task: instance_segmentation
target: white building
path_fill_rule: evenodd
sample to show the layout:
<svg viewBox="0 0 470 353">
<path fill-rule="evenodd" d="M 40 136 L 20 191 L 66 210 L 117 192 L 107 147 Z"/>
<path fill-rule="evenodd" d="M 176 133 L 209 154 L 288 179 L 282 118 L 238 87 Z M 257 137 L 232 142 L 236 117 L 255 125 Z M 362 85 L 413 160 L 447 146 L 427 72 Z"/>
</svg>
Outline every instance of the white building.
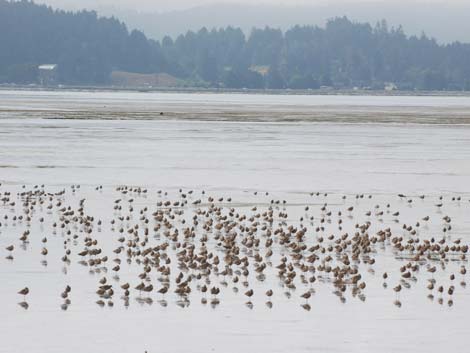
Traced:
<svg viewBox="0 0 470 353">
<path fill-rule="evenodd" d="M 57 84 L 57 64 L 44 64 L 38 66 L 39 83 L 44 86 L 53 85 Z"/>
</svg>

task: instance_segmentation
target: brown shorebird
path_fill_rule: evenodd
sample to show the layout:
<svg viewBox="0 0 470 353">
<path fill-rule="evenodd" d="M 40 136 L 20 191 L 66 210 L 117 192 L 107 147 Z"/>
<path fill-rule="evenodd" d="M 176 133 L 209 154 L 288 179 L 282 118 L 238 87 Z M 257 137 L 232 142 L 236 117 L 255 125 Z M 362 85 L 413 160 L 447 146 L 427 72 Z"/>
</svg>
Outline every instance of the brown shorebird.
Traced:
<svg viewBox="0 0 470 353">
<path fill-rule="evenodd" d="M 151 284 L 147 286 L 146 286 L 142 289 L 143 291 L 149 293 L 153 291 L 153 285 Z"/>
<path fill-rule="evenodd" d="M 135 287 L 135 289 L 139 291 L 139 293 L 140 295 L 143 289 L 144 291 L 145 285 L 142 281 L 140 284 Z"/>
<path fill-rule="evenodd" d="M 26 295 L 30 294 L 29 293 L 29 289 L 30 288 L 26 287 L 24 288 L 17 293 L 21 295 L 24 297 L 24 301 L 25 301 Z"/>
<path fill-rule="evenodd" d="M 249 297 L 253 296 L 254 292 L 253 289 L 251 289 L 247 291 L 246 290 L 245 295 Z"/>
<path fill-rule="evenodd" d="M 14 245 L 10 245 L 5 248 L 8 252 L 8 257 L 7 255 L 6 259 L 10 260 L 14 260 L 13 259 L 12 253 L 14 249 Z M 1 222 L 0 224 L 1 226 Z"/>
<path fill-rule="evenodd" d="M 452 296 L 454 292 L 455 287 L 453 286 L 451 286 L 448 288 L 448 292 L 449 296 Z"/>
<path fill-rule="evenodd" d="M 220 291 L 220 289 L 216 287 L 212 287 L 211 289 L 211 293 L 214 297 L 218 295 Z"/>
<path fill-rule="evenodd" d="M 397 294 L 398 295 L 402 288 L 402 287 L 400 284 L 395 287 L 393 289 Z"/>
<path fill-rule="evenodd" d="M 306 299 L 306 302 L 308 302 L 308 300 L 311 296 L 311 292 L 309 291 L 306 292 L 301 295 L 302 298 Z"/>
<path fill-rule="evenodd" d="M 51 223 L 54 232 L 62 228 L 66 255 L 65 262 L 77 255 L 81 264 L 89 267 L 91 273 L 112 273 L 117 278 L 126 261 L 139 269 L 138 276 L 143 282 L 136 288 L 143 292 L 156 291 L 148 281 L 151 273 L 158 272 L 159 293 L 165 295 L 176 279 L 177 294 L 185 299 L 196 285 L 202 294 L 204 303 L 209 292 L 216 296 L 220 290 L 213 286 L 217 277 L 225 288 L 231 280 L 235 285 L 233 291 L 237 293 L 243 284 L 247 300 L 254 296 L 254 287 L 249 287 L 253 278 L 269 282 L 269 267 L 276 267 L 281 286 L 289 289 L 285 294 L 289 298 L 296 289 L 305 300 L 305 307 L 315 295 L 311 283 L 322 285 L 330 279 L 336 288 L 334 293 L 341 297 L 348 289 L 362 301 L 365 286 L 363 269 L 354 264 L 363 262 L 370 273 L 374 273 L 375 259 L 370 256 L 379 248 L 392 247 L 398 258 L 408 259 L 405 265 L 401 264 L 399 285 L 394 288 L 398 301 L 401 290 L 411 288 L 411 281 L 417 281 L 420 265 L 429 270 L 426 295 L 431 296 L 455 295 L 457 289 L 448 287 L 460 277 L 465 280 L 466 269 L 459 265 L 458 272 L 445 274 L 444 278 L 455 281 L 441 288 L 431 276 L 446 271 L 447 259 L 466 262 L 469 248 L 464 239 L 435 239 L 426 233 L 426 226 L 431 219 L 422 215 L 410 224 L 402 224 L 402 231 L 395 225 L 377 230 L 376 217 L 390 214 L 394 223 L 407 212 L 402 209 L 394 209 L 391 204 L 351 206 L 342 201 L 342 211 L 331 209 L 326 202 L 318 206 L 310 205 L 301 207 L 300 223 L 288 214 L 289 204 L 286 200 L 271 200 L 271 207 L 255 203 L 248 208 L 216 203 L 230 202 L 226 195 L 205 196 L 193 204 L 192 193 L 180 190 L 178 199 L 168 199 L 171 193 L 159 192 L 156 208 L 139 205 L 140 188 L 123 186 L 116 189 L 122 196 L 115 205 L 115 213 L 103 223 L 88 214 L 81 200 L 77 210 L 72 206 L 64 206 L 66 199 L 63 194 L 23 195 L 25 214 L 6 217 L 16 222 L 24 220 L 30 223 L 40 220 L 42 209 L 35 209 L 35 204 L 50 203 L 48 214 L 57 213 L 58 223 Z M 100 249 L 95 234 L 95 226 L 110 222 L 112 231 L 116 236 L 113 247 Z M 104 305 L 112 305 L 113 290 L 104 276 L 97 291 Z M 385 287 L 396 273 L 388 269 L 378 280 Z M 329 233 L 328 224 L 345 228 L 345 235 Z M 268 288 L 265 292 L 268 307 L 272 306 L 273 290 Z M 39 251 L 54 239 L 39 238 Z M 129 296 L 130 285 L 120 283 L 125 298 Z M 449 231 L 451 220 L 450 215 L 443 218 L 445 230 Z M 349 221 L 357 213 L 357 224 L 351 224 L 343 215 L 349 211 Z M 71 241 L 84 245 L 71 254 Z M 109 257 L 114 264 L 110 266 L 105 251 L 112 255 L 112 248 L 118 256 Z M 170 263 L 177 264 L 180 273 L 172 276 L 173 267 Z M 274 241 L 289 249 L 280 253 Z M 402 205 L 409 204 L 411 197 L 403 195 Z M 27 250 L 24 242 L 28 240 L 29 231 L 23 238 L 21 247 Z M 65 290 L 62 294 L 66 301 L 72 296 Z M 16 251 L 16 244 L 6 248 L 9 252 Z M 368 195 L 356 195 L 356 199 L 366 199 Z M 316 232 L 315 239 L 307 236 L 311 231 Z M 313 226 L 314 214 L 320 224 Z M 80 188 L 73 186 L 73 192 L 78 193 Z M 366 286 L 373 286 L 374 282 L 369 280 Z M 48 224 L 50 219 L 46 217 L 43 223 Z"/>
<path fill-rule="evenodd" d="M 158 293 L 162 294 L 163 297 L 168 291 L 168 287 L 165 286 L 163 287 L 159 290 L 158 289 Z"/>
</svg>

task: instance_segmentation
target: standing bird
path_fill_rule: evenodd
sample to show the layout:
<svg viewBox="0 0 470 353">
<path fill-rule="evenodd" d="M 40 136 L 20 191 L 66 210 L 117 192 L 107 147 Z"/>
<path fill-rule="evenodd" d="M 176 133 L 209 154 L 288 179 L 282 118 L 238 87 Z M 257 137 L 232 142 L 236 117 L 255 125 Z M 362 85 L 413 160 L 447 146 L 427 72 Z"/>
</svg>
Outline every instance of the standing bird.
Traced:
<svg viewBox="0 0 470 353">
<path fill-rule="evenodd" d="M 163 298 L 166 292 L 167 294 L 168 289 L 169 288 L 165 286 L 163 287 L 159 290 L 158 289 L 158 293 L 162 294 Z"/>
<path fill-rule="evenodd" d="M 311 296 L 311 292 L 309 291 L 306 292 L 300 296 L 305 299 L 306 299 L 306 302 L 308 302 L 308 300 Z"/>
<path fill-rule="evenodd" d="M 18 292 L 18 294 L 23 295 L 25 301 L 26 296 L 26 294 L 27 296 L 29 292 L 29 288 L 27 287 L 24 288 Z"/>
<path fill-rule="evenodd" d="M 245 292 L 245 294 L 246 296 L 251 297 L 254 293 L 253 289 L 251 289 Z"/>
<path fill-rule="evenodd" d="M 386 288 L 388 287 L 386 280 L 387 280 L 388 276 L 387 272 L 384 272 L 382 277 L 383 277 L 384 282 L 383 283 L 383 287 Z"/>
<path fill-rule="evenodd" d="M 9 245 L 11 246 L 8 246 L 5 248 L 8 252 L 9 255 L 6 258 L 9 260 L 13 260 L 13 258 L 12 253 L 14 249 L 14 245 Z"/>
</svg>

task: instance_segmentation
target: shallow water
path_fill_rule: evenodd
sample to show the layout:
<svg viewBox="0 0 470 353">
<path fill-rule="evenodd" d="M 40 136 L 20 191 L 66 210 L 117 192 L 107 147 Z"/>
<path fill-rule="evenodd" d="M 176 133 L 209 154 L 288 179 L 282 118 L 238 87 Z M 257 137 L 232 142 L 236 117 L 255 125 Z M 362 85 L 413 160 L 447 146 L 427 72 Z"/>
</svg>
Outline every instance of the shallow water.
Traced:
<svg viewBox="0 0 470 353">
<path fill-rule="evenodd" d="M 312 123 L 197 122 L 189 121 L 114 121 L 18 119 L 1 119 L 0 169 L 3 182 L 22 184 L 26 183 L 110 185 L 124 184 L 169 187 L 204 188 L 237 190 L 256 189 L 275 191 L 298 191 L 319 190 L 343 192 L 414 193 L 468 192 L 470 173 L 470 126 L 400 125 Z"/>
<path fill-rule="evenodd" d="M 457 116 L 469 113 L 469 98 L 429 97 L 319 97 L 226 95 L 172 95 L 168 94 L 9 92 L 0 92 L 0 191 L 22 192 L 21 185 L 45 184 L 48 191 L 66 190 L 64 203 L 76 207 L 80 199 L 86 198 L 87 212 L 103 220 L 103 226 L 95 235 L 106 252 L 115 248 L 115 238 L 109 222 L 114 217 L 112 201 L 120 196 L 115 187 L 122 184 L 148 187 L 149 193 L 144 197 L 135 196 L 136 210 L 148 205 L 153 211 L 159 198 L 156 192 L 160 188 L 169 191 L 168 199 L 177 199 L 179 188 L 195 190 L 194 200 L 200 196 L 201 189 L 214 196 L 232 197 L 236 208 L 249 214 L 253 205 L 266 210 L 272 199 L 287 200 L 288 221 L 298 225 L 306 204 L 317 219 L 324 202 L 328 203 L 335 214 L 349 205 L 355 205 L 354 217 L 345 219 L 344 230 L 353 231 L 355 222 L 367 222 L 366 211 L 390 203 L 392 211 L 401 210 L 400 222 L 396 223 L 391 215 L 373 219 L 373 230 L 391 226 L 395 234 L 406 234 L 401 228 L 402 223 L 413 224 L 426 215 L 431 215 L 431 222 L 419 232 L 422 238 L 442 237 L 442 216 L 451 215 L 453 228 L 447 237 L 469 243 L 470 171 L 470 125 L 433 124 L 371 123 L 376 110 L 382 118 L 392 111 L 421 111 L 424 116 L 440 120 L 442 111 Z M 469 289 L 461 288 L 457 279 L 453 307 L 447 305 L 448 295 L 442 305 L 427 299 L 426 281 L 429 275 L 423 267 L 411 289 L 400 293 L 401 309 L 392 304 L 397 298 L 391 288 L 399 282 L 399 267 L 404 263 L 389 249 L 377 249 L 375 274 L 363 269 L 367 285 L 365 302 L 346 294 L 346 302 L 341 304 L 328 283 L 315 285 L 316 293 L 310 300 L 311 311 L 302 310 L 301 285 L 288 300 L 271 269 L 265 282 L 251 282 L 255 292 L 252 311 L 244 305 L 243 288 L 237 295 L 228 287 L 221 296 L 221 304 L 215 308 L 200 303 L 201 294 L 193 290 L 188 308 L 178 307 L 176 295 L 167 295 L 168 307 L 159 305 L 160 295 L 153 294 L 154 305 L 139 304 L 133 292 L 128 310 L 117 296 L 113 309 L 95 305 L 97 281 L 106 273 L 93 273 L 79 264 L 76 254 L 63 273 L 63 241 L 67 236 L 60 230 L 53 232 L 51 224 L 58 214 L 43 209 L 35 215 L 29 244 L 23 249 L 18 239 L 27 226 L 26 222 L 12 221 L 10 217 L 22 209 L 19 201 L 16 207 L 0 206 L 0 216 L 10 216 L 0 229 L 0 352 L 165 352 L 396 352 L 466 351 L 469 329 L 466 320 L 470 310 Z M 282 116 L 287 111 L 300 115 L 324 112 L 325 105 L 344 121 L 350 106 L 367 112 L 369 123 L 345 123 L 334 119 L 326 122 L 257 122 L 260 112 Z M 154 116 L 164 106 L 166 111 L 196 112 L 193 117 L 203 117 L 206 110 L 211 119 L 129 120 L 133 112 L 147 110 Z M 434 276 L 438 282 L 449 286 L 449 273 L 457 273 L 462 262 L 451 262 Z M 60 293 L 67 283 L 72 286 L 71 304 L 67 311 L 60 310 Z M 135 286 L 138 267 L 122 265 L 121 283 L 128 280 Z M 27 285 L 31 290 L 26 311 L 16 304 L 22 299 L 15 292 Z M 230 119 L 227 110 L 243 108 L 248 119 Z M 262 292 L 273 287 L 273 309 L 267 309 Z M 47 266 L 43 266 L 40 238 L 48 237 Z M 7 260 L 5 247 L 15 243 L 14 261 Z M 388 290 L 383 288 L 381 275 L 386 270 L 390 275 Z M 338 232 L 334 217 L 324 234 Z M 401 192 L 414 200 L 411 205 L 396 196 Z M 442 210 L 435 208 L 439 195 L 445 196 Z M 78 113 L 84 112 L 94 120 L 76 120 Z M 355 199 L 355 193 L 371 194 L 373 198 Z M 328 196 L 309 196 L 312 191 L 328 192 Z M 79 183 L 82 187 L 74 193 L 69 187 Z M 41 226 L 37 220 L 41 213 L 47 221 Z M 116 115 L 126 120 L 102 120 Z M 185 211 L 189 218 L 195 209 L 188 207 Z M 225 121 L 213 121 L 218 112 Z M 462 197 L 461 202 L 450 201 L 458 195 Z M 422 194 L 428 195 L 423 201 L 415 196 Z M 95 191 L 96 185 L 103 185 L 103 191 Z M 42 119 L 44 117 L 76 119 Z"/>
</svg>

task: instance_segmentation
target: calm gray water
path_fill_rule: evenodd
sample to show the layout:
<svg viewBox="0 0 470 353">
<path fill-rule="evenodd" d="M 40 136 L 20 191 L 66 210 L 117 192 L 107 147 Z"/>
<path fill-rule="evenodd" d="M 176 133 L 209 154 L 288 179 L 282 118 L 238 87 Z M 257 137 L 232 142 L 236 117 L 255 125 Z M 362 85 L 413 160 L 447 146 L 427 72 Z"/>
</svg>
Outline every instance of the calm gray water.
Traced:
<svg viewBox="0 0 470 353">
<path fill-rule="evenodd" d="M 228 189 L 255 189 L 289 191 L 323 190 L 327 191 L 389 193 L 405 192 L 418 193 L 469 192 L 470 166 L 470 126 L 348 124 L 209 122 L 185 121 L 134 121 L 11 119 L 1 119 L 0 124 L 0 165 L 1 179 L 7 183 L 100 184 L 112 185 L 125 184 L 170 187 L 186 187 Z"/>
<path fill-rule="evenodd" d="M 451 215 L 453 222 L 452 239 L 469 240 L 470 223 L 468 217 L 470 189 L 470 125 L 465 124 L 470 108 L 470 98 L 457 97 L 337 97 L 237 95 L 0 91 L 0 191 L 21 191 L 21 185 L 45 184 L 53 192 L 76 183 L 82 185 L 79 193 L 66 195 L 66 203 L 77 204 L 79 199 L 87 198 L 91 213 L 104 220 L 103 230 L 98 236 L 104 247 L 111 245 L 109 224 L 116 186 L 122 184 L 149 187 L 149 197 L 138 202 L 153 207 L 157 201 L 156 190 L 165 188 L 175 198 L 178 188 L 204 190 L 214 195 L 231 196 L 248 210 L 254 205 L 268 205 L 270 198 L 283 198 L 296 205 L 312 204 L 309 191 L 329 192 L 329 197 L 314 200 L 312 212 L 319 212 L 324 202 L 330 203 L 335 213 L 344 205 L 340 195 L 372 194 L 372 200 L 354 201 L 358 219 L 346 220 L 345 229 L 364 219 L 363 214 L 378 204 L 402 210 L 402 222 L 411 224 L 425 215 L 432 215 L 430 226 L 423 230 L 423 238 L 440 234 L 443 215 Z M 467 351 L 469 330 L 467 323 L 470 303 L 469 289 L 457 289 L 454 306 L 439 305 L 426 299 L 426 271 L 419 275 L 418 287 L 402 294 L 402 308 L 394 307 L 395 293 L 382 288 L 381 273 L 392 269 L 390 286 L 397 284 L 399 262 L 389 251 L 377 256 L 376 274 L 367 273 L 367 301 L 349 300 L 342 305 L 328 287 L 320 287 L 308 312 L 301 308 L 297 292 L 294 304 L 279 293 L 271 310 L 255 297 L 253 310 L 246 308 L 240 295 L 226 293 L 217 309 L 201 305 L 196 294 L 188 308 L 179 308 L 171 295 L 168 307 L 141 305 L 132 300 L 128 310 L 117 300 L 114 308 L 98 308 L 95 303 L 96 282 L 103 274 L 91 274 L 73 261 L 64 275 L 61 261 L 63 234 L 50 234 L 50 224 L 33 224 L 31 244 L 25 249 L 18 249 L 14 262 L 5 259 L 5 247 L 13 243 L 18 246 L 24 224 L 10 221 L 0 231 L 0 353 L 33 352 L 193 352 L 414 352 Z M 72 285 L 72 304 L 67 311 L 60 310 L 60 292 L 66 283 Z M 19 308 L 17 291 L 25 285 L 32 287 L 28 311 Z M 49 265 L 42 267 L 39 238 L 49 236 Z M 398 192 L 413 196 L 424 194 L 428 197 L 409 206 L 395 196 Z M 449 263 L 447 271 L 436 275 L 436 279 L 448 285 L 448 273 L 459 270 L 459 264 Z M 303 214 L 303 206 L 287 206 L 287 211 L 296 219 Z M 401 227 L 389 215 L 381 224 L 392 227 L 399 234 Z M 275 279 L 254 288 L 260 293 L 278 284 Z M 435 210 L 439 195 L 444 195 L 444 210 Z M 1 206 L 0 216 L 14 214 L 9 207 Z M 255 190 L 271 192 L 269 196 L 253 196 Z M 464 199 L 458 203 L 451 203 L 450 198 L 458 195 Z M 98 185 L 104 185 L 100 195 L 93 190 Z M 136 275 L 130 266 L 126 276 Z M 421 118 L 406 119 L 415 114 Z"/>
</svg>

